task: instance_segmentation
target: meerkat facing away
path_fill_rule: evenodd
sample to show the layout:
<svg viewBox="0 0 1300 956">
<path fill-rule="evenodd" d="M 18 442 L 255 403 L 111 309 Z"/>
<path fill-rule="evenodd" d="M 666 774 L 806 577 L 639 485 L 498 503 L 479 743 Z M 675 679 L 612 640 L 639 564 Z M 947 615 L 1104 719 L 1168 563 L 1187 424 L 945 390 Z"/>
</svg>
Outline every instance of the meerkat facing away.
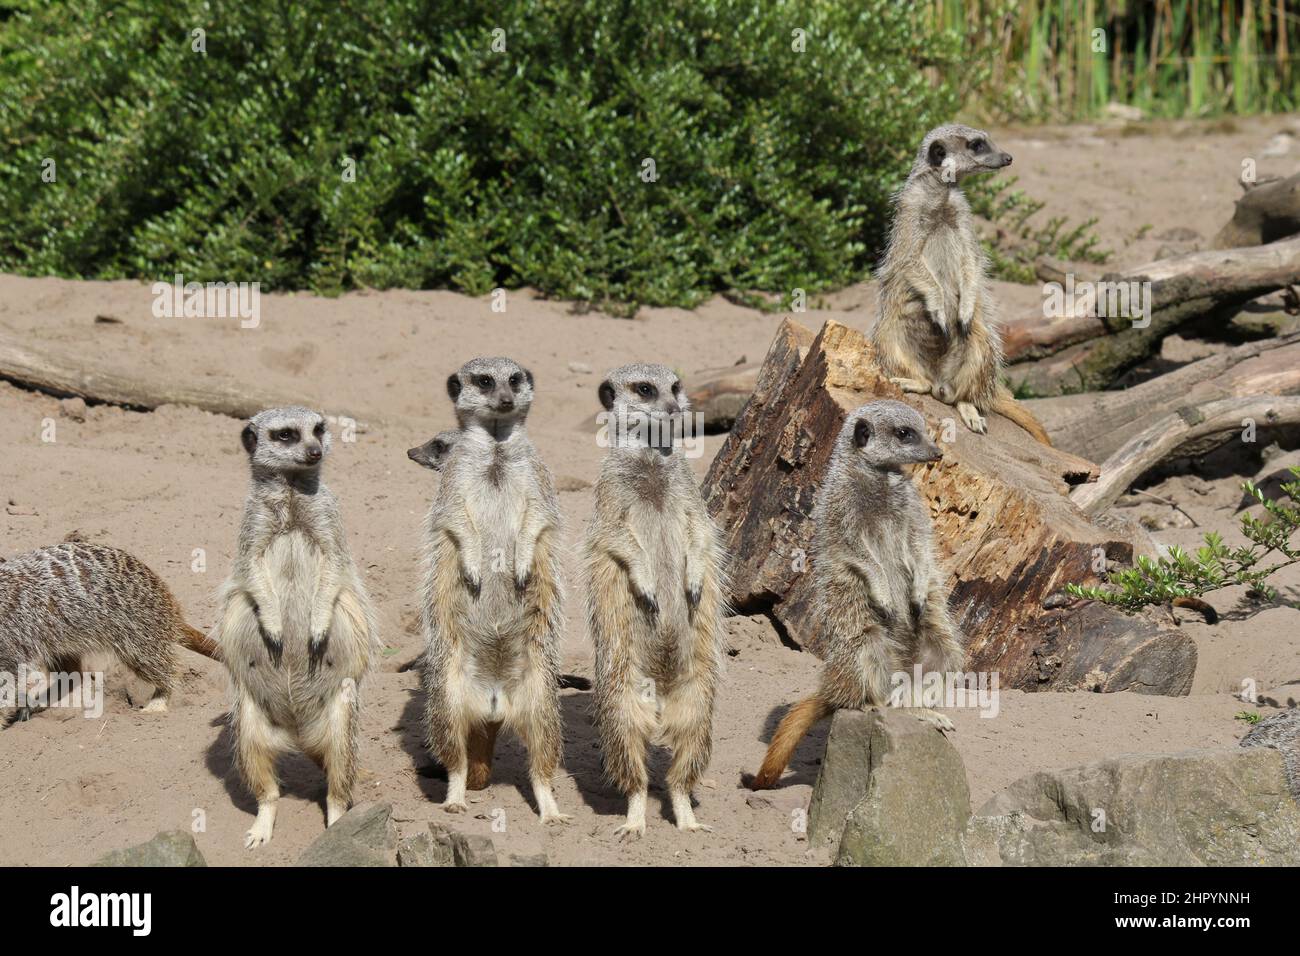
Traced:
<svg viewBox="0 0 1300 956">
<path fill-rule="evenodd" d="M 461 430 L 443 465 L 443 476 L 427 522 L 422 616 L 426 639 L 423 675 L 429 748 L 448 772 L 448 790 L 443 806 L 450 813 L 466 811 L 465 790 L 487 786 L 496 734 L 503 726 L 515 730 L 527 745 L 530 780 L 542 823 L 570 821 L 557 807 L 552 787 L 562 748 L 558 687 L 562 592 L 558 558 L 560 511 L 551 476 L 528 437 L 525 423 L 533 398 L 533 374 L 508 358 L 477 358 L 450 376 L 447 385 Z"/>
<path fill-rule="evenodd" d="M 837 438 L 829 469 L 817 494 L 814 509 L 816 615 L 823 629 L 826 653 L 819 691 L 792 707 L 779 724 L 751 789 L 773 787 L 798 743 L 813 724 L 838 709 L 857 709 L 889 703 L 891 675 L 920 665 L 924 674 L 954 672 L 965 656 L 949 612 L 944 576 L 934 558 L 930 514 L 903 465 L 936 461 L 943 453 L 926 436 L 925 421 L 917 411 L 899 401 L 877 401 L 857 408 L 847 418 Z M 945 731 L 953 728 L 947 717 L 922 707 L 919 685 L 905 704 L 918 707 L 915 714 Z"/>
<path fill-rule="evenodd" d="M 435 471 L 441 471 L 450 452 L 459 436 L 458 430 L 451 429 L 440 432 L 432 438 L 421 445 L 408 449 L 407 454 L 408 458 L 418 464 Z"/>
<path fill-rule="evenodd" d="M 644 833 L 648 780 L 646 754 L 649 743 L 662 742 L 674 751 L 667 780 L 676 827 L 690 831 L 711 829 L 696 821 L 690 796 L 711 758 L 714 705 L 721 664 L 724 560 L 718 536 L 694 477 L 674 437 L 689 406 L 678 376 L 664 365 L 633 364 L 612 371 L 599 387 L 599 398 L 607 413 L 610 444 L 595 491 L 595 511 L 586 537 L 585 556 L 589 626 L 595 650 L 595 715 L 608 775 L 629 800 L 626 821 L 615 833 L 625 839 L 637 839 Z"/>
<path fill-rule="evenodd" d="M 245 847 L 254 848 L 271 840 L 279 795 L 275 764 L 278 754 L 298 748 L 323 767 L 327 778 L 327 825 L 332 825 L 350 807 L 355 780 L 361 681 L 372 665 L 378 645 L 372 607 L 347 547 L 337 501 L 321 479 L 321 467 L 332 441 L 322 414 L 297 406 L 261 411 L 246 424 L 240 439 L 250 458 L 251 477 L 233 570 L 223 589 L 219 640 L 234 691 L 232 718 L 238 768 L 258 803 L 257 818 L 246 836 Z"/>
<path fill-rule="evenodd" d="M 1017 402 L 1001 381 L 1002 350 L 986 275 L 987 263 L 973 225 L 971 211 L 959 184 L 969 175 L 998 170 L 1012 163 L 1012 156 L 998 149 L 983 131 L 960 125 L 944 125 L 927 133 L 907 180 L 897 196 L 889 243 L 880 274 L 880 312 L 871 334 L 877 360 L 890 379 L 906 392 L 927 393 L 954 407 L 968 428 L 980 434 L 988 430 L 982 413 L 992 411 L 1011 419 L 1044 444 L 1052 444 L 1044 428 L 1030 412 Z"/>
<path fill-rule="evenodd" d="M 217 646 L 203 633 L 187 624 L 170 590 L 156 574 L 134 556 L 116 548 L 80 542 L 66 542 L 0 560 L 0 673 L 16 675 L 21 664 L 36 673 L 66 668 L 86 654 L 102 651 L 112 652 L 135 675 L 154 686 L 154 695 L 142 710 L 149 712 L 165 711 L 174 686 L 175 644 L 217 659 Z M 31 705 L 19 706 L 14 719 L 25 722 L 32 714 Z"/>
</svg>

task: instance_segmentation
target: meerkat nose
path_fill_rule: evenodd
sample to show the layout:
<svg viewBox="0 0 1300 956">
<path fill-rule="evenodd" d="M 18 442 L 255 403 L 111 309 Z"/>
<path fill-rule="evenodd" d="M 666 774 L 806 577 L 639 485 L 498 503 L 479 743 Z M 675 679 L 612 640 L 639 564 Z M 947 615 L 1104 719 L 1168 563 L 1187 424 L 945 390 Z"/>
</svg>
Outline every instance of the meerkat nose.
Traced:
<svg viewBox="0 0 1300 956">
<path fill-rule="evenodd" d="M 1007 152 L 1002 153 L 1003 165 L 1007 166 L 1011 165 L 1013 161 L 1013 157 Z"/>
<path fill-rule="evenodd" d="M 322 457 L 323 453 L 321 449 L 317 447 L 308 448 L 307 454 L 308 458 L 313 461 L 319 461 Z"/>
</svg>

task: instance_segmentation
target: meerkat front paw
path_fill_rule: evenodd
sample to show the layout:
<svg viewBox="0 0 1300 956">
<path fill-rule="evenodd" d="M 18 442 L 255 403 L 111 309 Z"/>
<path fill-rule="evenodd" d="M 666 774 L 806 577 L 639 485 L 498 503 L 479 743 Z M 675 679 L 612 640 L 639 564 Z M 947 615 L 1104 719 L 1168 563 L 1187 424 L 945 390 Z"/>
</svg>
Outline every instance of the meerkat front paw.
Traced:
<svg viewBox="0 0 1300 956">
<path fill-rule="evenodd" d="M 517 568 L 514 577 L 514 583 L 516 591 L 519 595 L 525 594 L 532 580 L 532 573 L 530 569 L 522 568 Z"/>
<path fill-rule="evenodd" d="M 272 837 L 273 822 L 259 818 L 246 833 L 244 843 L 245 849 L 252 849 L 269 843 Z"/>
<path fill-rule="evenodd" d="M 975 300 L 973 296 L 969 297 L 963 296 L 959 308 L 958 318 L 960 327 L 963 332 L 968 331 L 973 321 L 975 313 Z"/>
<path fill-rule="evenodd" d="M 567 825 L 572 823 L 574 818 L 571 814 L 562 813 L 558 811 L 546 812 L 541 814 L 540 818 L 542 825 L 548 825 L 557 823 Z"/>
<path fill-rule="evenodd" d="M 462 800 L 447 800 L 442 805 L 442 809 L 448 813 L 457 814 L 466 813 L 468 809 L 467 804 Z"/>
<path fill-rule="evenodd" d="M 987 424 L 985 419 L 974 405 L 968 402 L 960 402 L 955 406 L 964 423 L 971 431 L 981 434 L 987 434 Z"/>
<path fill-rule="evenodd" d="M 321 632 L 310 635 L 308 646 L 308 657 L 309 673 L 315 673 L 324 657 L 328 648 L 330 633 L 328 627 Z"/>
<path fill-rule="evenodd" d="M 473 598 L 476 599 L 480 596 L 481 590 L 481 574 L 477 570 L 466 565 L 462 567 L 461 577 L 463 582 Z"/>
<path fill-rule="evenodd" d="M 283 647 L 282 636 L 278 628 L 270 629 L 259 619 L 258 625 L 261 638 L 274 666 L 279 667 L 282 661 Z"/>
<path fill-rule="evenodd" d="M 940 732 L 945 734 L 955 732 L 955 726 L 949 718 L 942 714 L 927 708 L 923 708 L 912 711 L 913 715 L 918 719 L 937 728 Z"/>
<path fill-rule="evenodd" d="M 633 589 L 634 598 L 639 607 L 648 615 L 653 617 L 657 615 L 659 611 L 659 606 L 652 590 L 634 584 Z"/>
<path fill-rule="evenodd" d="M 932 384 L 923 380 L 904 377 L 892 377 L 888 380 L 899 387 L 906 393 L 914 393 L 923 394 L 930 393 L 933 387 Z"/>
</svg>

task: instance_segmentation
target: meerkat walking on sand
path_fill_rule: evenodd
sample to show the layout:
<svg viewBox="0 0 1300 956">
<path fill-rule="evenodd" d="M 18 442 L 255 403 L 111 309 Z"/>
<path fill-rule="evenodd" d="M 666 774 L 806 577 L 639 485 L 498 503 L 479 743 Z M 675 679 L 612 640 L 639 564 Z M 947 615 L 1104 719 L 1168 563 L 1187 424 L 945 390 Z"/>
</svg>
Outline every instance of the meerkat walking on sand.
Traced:
<svg viewBox="0 0 1300 956">
<path fill-rule="evenodd" d="M 249 849 L 270 841 L 280 792 L 274 764 L 279 753 L 298 748 L 323 767 L 327 778 L 327 825 L 332 825 L 352 804 L 360 713 L 359 688 L 374 659 L 378 644 L 373 612 L 359 574 L 349 554 L 336 499 L 321 480 L 321 467 L 332 441 L 323 415 L 303 407 L 287 407 L 260 412 L 245 425 L 241 439 L 250 459 L 252 477 L 232 572 L 223 589 L 219 641 L 234 689 L 232 719 L 238 768 L 258 803 L 257 817 L 244 842 Z"/>
<path fill-rule="evenodd" d="M 877 360 L 890 379 L 906 392 L 927 393 L 954 407 L 969 430 L 984 434 L 988 427 L 982 413 L 993 411 L 1013 420 L 1045 445 L 1052 442 L 1033 414 L 1016 402 L 1001 380 L 1002 350 L 986 275 L 987 265 L 960 183 L 969 175 L 998 170 L 1012 163 L 1012 157 L 995 146 L 985 132 L 965 126 L 947 124 L 927 133 L 907 180 L 897 196 L 889 244 L 879 275 L 881 284 L 879 315 L 871 334 Z"/>
<path fill-rule="evenodd" d="M 200 631 L 188 625 L 170 591 L 158 576 L 130 553 L 111 547 L 79 542 L 68 542 L 20 554 L 7 561 L 0 559 L 0 675 L 17 675 L 21 666 L 38 675 L 69 666 L 87 653 L 111 651 L 131 672 L 154 687 L 154 695 L 142 710 L 149 712 L 165 711 L 174 683 L 175 645 L 179 644 L 205 656 L 217 658 L 217 646 Z M 25 721 L 31 716 L 32 704 L 24 702 L 17 709 L 16 720 Z"/>
<path fill-rule="evenodd" d="M 709 830 L 695 819 L 690 796 L 711 758 L 713 713 L 722 651 L 723 557 L 716 529 L 675 435 L 689 406 L 676 373 L 664 366 L 636 364 L 613 370 L 599 387 L 599 398 L 606 412 L 610 445 L 595 491 L 595 511 L 586 537 L 585 559 L 589 625 L 595 650 L 595 714 L 608 776 L 629 800 L 626 821 L 615 833 L 631 840 L 644 834 L 648 782 L 646 755 L 648 744 L 660 741 L 674 751 L 667 782 L 676 825 L 680 830 Z"/>
<path fill-rule="evenodd" d="M 421 612 L 427 641 L 423 669 L 429 749 L 448 771 L 448 790 L 443 806 L 449 813 L 466 811 L 465 790 L 487 787 L 496 735 L 503 726 L 515 730 L 527 745 L 531 785 L 542 823 L 567 822 L 572 818 L 559 812 L 551 785 L 563 749 L 558 688 L 562 594 L 558 557 L 560 510 L 550 474 L 526 434 L 525 422 L 533 397 L 533 375 L 507 358 L 478 358 L 467 363 L 447 381 L 461 429 L 442 467 L 442 479 L 425 530 L 426 573 Z"/>
<path fill-rule="evenodd" d="M 751 789 L 773 787 L 798 743 L 813 724 L 838 709 L 858 709 L 890 703 L 891 675 L 920 666 L 924 674 L 954 672 L 962 662 L 963 651 L 948 610 L 948 595 L 943 575 L 934 558 L 930 516 L 904 465 L 939 460 L 941 451 L 926 435 L 924 418 L 912 408 L 897 401 L 878 401 L 860 407 L 849 415 L 838 436 L 829 469 L 817 495 L 814 510 L 816 615 L 822 626 L 826 651 L 824 671 L 817 694 L 793 706 L 779 724 Z M 913 686 L 913 696 L 899 703 L 919 707 L 914 713 L 945 731 L 953 728 L 947 718 L 921 706 L 920 686 Z"/>
</svg>

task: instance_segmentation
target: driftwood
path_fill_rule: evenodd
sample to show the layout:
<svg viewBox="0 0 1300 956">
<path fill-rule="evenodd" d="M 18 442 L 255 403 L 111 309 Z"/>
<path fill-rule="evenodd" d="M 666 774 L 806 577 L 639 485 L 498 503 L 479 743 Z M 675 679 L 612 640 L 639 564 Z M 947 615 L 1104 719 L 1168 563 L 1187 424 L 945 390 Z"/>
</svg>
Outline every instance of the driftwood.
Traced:
<svg viewBox="0 0 1300 956">
<path fill-rule="evenodd" d="M 1300 172 L 1287 178 L 1272 178 L 1252 184 L 1243 183 L 1244 194 L 1237 200 L 1232 219 L 1221 229 L 1212 242 L 1213 248 L 1222 249 L 1265 244 L 1300 233 Z"/>
<path fill-rule="evenodd" d="M 209 412 L 245 419 L 266 408 L 303 403 L 303 397 L 260 392 L 234 381 L 210 378 L 201 381 L 137 369 L 129 371 L 98 362 L 92 367 L 83 358 L 75 358 L 44 347 L 38 349 L 0 332 L 0 380 L 7 380 L 19 386 L 63 398 L 79 397 L 90 403 L 112 404 L 139 410 L 151 410 L 167 404 L 192 406 Z M 351 414 L 331 411 L 331 415 L 356 420 L 356 430 L 363 433 L 369 427 Z"/>
<path fill-rule="evenodd" d="M 749 363 L 704 376 L 688 384 L 693 412 L 703 415 L 705 432 L 711 434 L 729 430 L 755 387 L 760 367 L 759 363 Z"/>
<path fill-rule="evenodd" d="M 906 395 L 880 376 L 862 333 L 829 321 L 817 335 L 787 319 L 769 350 L 754 392 L 709 470 L 704 489 L 732 557 L 730 601 L 742 613 L 768 612 L 792 642 L 820 651 L 819 624 L 811 617 L 811 509 L 836 436 L 848 411 L 879 396 L 906 401 L 924 414 L 944 449 L 944 460 L 920 470 L 915 479 L 931 510 L 939 553 L 950 574 L 953 609 L 967 639 L 967 670 L 997 671 L 1002 686 L 1029 689 L 1075 689 L 1187 694 L 1197 658 L 1193 641 L 1165 622 L 1060 599 L 1065 583 L 1098 581 L 1092 570 L 1101 554 L 1118 563 L 1132 560 L 1134 539 L 1092 523 L 1068 500 L 1068 488 L 1096 471 L 1088 462 L 1038 444 L 1011 422 L 991 414 L 987 437 L 967 431 L 950 408 L 927 396 Z"/>
<path fill-rule="evenodd" d="M 1284 426 L 1300 426 L 1300 397 L 1252 397 L 1219 400 L 1182 408 L 1164 417 L 1130 439 L 1103 463 L 1100 477 L 1095 483 L 1073 490 L 1070 498 L 1085 513 L 1094 516 L 1106 510 L 1146 473 L 1166 460 L 1205 454 L 1248 432 L 1253 441 L 1262 429 Z"/>
<path fill-rule="evenodd" d="M 1026 406 L 1042 421 L 1057 446 L 1094 461 L 1103 461 L 1116 451 L 1137 430 L 1180 407 L 1235 397 L 1300 394 L 1300 332 L 1288 336 L 1253 342 L 1192 363 L 1128 389 L 1057 397 L 1026 401 Z"/>
<path fill-rule="evenodd" d="M 1003 330 L 1004 349 L 1011 364 L 1007 374 L 1013 384 L 1023 384 L 1040 394 L 1058 394 L 1064 391 L 1097 390 L 1108 387 L 1125 371 L 1153 354 L 1165 336 L 1193 319 L 1230 314 L 1252 299 L 1300 282 L 1300 237 L 1258 247 L 1191 253 L 1104 276 L 1102 282 L 1118 284 L 1150 283 L 1150 323 L 1138 328 L 1131 316 L 1067 317 L 1049 323 L 1040 316 L 1008 322 Z"/>
</svg>

